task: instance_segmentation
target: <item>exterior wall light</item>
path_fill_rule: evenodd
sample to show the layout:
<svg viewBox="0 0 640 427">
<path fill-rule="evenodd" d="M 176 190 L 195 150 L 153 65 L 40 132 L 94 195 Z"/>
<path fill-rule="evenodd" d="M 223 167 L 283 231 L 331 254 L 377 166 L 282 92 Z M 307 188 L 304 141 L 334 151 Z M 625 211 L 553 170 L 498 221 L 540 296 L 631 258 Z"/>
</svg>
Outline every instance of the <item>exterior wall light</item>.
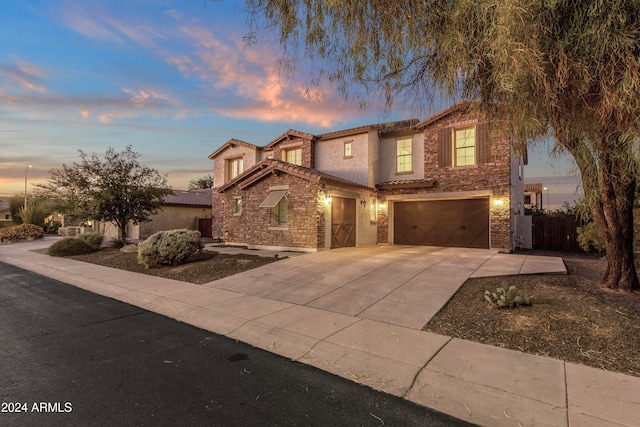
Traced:
<svg viewBox="0 0 640 427">
<path fill-rule="evenodd" d="M 331 203 L 331 195 L 327 195 L 324 200 L 325 205 L 330 205 Z"/>
<path fill-rule="evenodd" d="M 495 199 L 494 202 L 493 202 L 496 207 L 500 207 L 503 206 L 504 202 L 502 199 Z"/>
</svg>

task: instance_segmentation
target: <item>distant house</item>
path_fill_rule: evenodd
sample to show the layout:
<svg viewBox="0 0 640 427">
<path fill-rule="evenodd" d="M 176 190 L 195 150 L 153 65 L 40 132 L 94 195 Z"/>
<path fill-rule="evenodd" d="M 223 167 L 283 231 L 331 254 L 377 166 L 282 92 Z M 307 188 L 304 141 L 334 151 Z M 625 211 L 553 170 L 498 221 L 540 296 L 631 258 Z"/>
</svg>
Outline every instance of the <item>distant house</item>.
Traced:
<svg viewBox="0 0 640 427">
<path fill-rule="evenodd" d="M 0 198 L 0 227 L 11 226 L 9 225 L 14 225 L 12 215 L 10 209 L 10 198 Z"/>
<path fill-rule="evenodd" d="M 365 126 L 317 135 L 290 130 L 262 146 L 234 139 L 227 142 L 208 157 L 214 162 L 213 237 L 221 237 L 228 245 L 313 251 L 369 244 L 435 245 L 512 250 L 528 231 L 521 223 L 524 190 L 523 177 L 524 156 L 514 151 L 506 122 L 490 121 L 470 107 L 469 103 L 459 103 L 421 122 L 415 119 Z"/>
<path fill-rule="evenodd" d="M 172 194 L 166 196 L 159 212 L 151 217 L 151 221 L 135 225 L 131 222 L 127 227 L 127 236 L 132 239 L 143 239 L 159 231 L 177 229 L 201 230 L 203 236 L 211 236 L 211 213 L 212 189 L 202 190 L 174 190 Z M 94 229 L 98 230 L 108 237 L 118 237 L 118 230 L 112 223 L 101 222 L 92 225 Z"/>
<path fill-rule="evenodd" d="M 542 208 L 542 193 L 543 187 L 541 183 L 532 183 L 528 184 L 524 184 L 524 206 L 527 208 L 531 208 L 535 207 Z"/>
</svg>

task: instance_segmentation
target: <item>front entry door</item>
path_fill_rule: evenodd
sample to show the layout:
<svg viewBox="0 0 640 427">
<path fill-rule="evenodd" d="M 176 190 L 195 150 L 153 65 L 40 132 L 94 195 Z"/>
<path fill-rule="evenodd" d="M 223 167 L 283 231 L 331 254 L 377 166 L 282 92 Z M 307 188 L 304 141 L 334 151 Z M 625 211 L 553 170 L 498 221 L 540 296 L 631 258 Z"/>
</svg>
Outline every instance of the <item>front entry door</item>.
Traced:
<svg viewBox="0 0 640 427">
<path fill-rule="evenodd" d="M 355 246 L 356 220 L 356 200 L 333 196 L 331 202 L 331 248 L 350 247 Z"/>
</svg>

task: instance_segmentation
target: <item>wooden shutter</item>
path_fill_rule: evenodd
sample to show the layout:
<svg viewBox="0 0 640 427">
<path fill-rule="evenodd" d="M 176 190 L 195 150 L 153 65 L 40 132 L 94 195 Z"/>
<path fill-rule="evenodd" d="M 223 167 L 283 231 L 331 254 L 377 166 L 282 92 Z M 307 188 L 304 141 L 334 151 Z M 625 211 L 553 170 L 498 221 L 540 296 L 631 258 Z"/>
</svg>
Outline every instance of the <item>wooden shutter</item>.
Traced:
<svg viewBox="0 0 640 427">
<path fill-rule="evenodd" d="M 489 127 L 488 123 L 479 123 L 476 128 L 476 149 L 477 163 L 479 164 L 488 163 L 491 159 L 491 147 L 489 135 Z"/>
<path fill-rule="evenodd" d="M 440 167 L 452 167 L 452 133 L 451 128 L 447 128 L 439 131 L 438 134 L 438 162 Z"/>
</svg>

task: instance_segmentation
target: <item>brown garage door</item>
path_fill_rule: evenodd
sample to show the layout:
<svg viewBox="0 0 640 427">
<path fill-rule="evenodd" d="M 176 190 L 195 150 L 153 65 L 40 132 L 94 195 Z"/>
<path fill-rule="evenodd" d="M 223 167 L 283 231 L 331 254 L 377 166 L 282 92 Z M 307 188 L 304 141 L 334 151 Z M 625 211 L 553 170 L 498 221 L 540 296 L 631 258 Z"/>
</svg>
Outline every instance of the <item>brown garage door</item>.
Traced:
<svg viewBox="0 0 640 427">
<path fill-rule="evenodd" d="M 481 248 L 489 248 L 489 199 L 451 200 L 432 201 L 398 202 L 394 203 L 394 244 L 447 246 Z"/>
<path fill-rule="evenodd" d="M 356 221 L 356 206 L 355 199 L 349 199 L 333 196 L 331 203 L 332 208 L 331 219 L 332 224 L 331 233 L 331 248 L 350 247 L 355 245 Z"/>
</svg>

